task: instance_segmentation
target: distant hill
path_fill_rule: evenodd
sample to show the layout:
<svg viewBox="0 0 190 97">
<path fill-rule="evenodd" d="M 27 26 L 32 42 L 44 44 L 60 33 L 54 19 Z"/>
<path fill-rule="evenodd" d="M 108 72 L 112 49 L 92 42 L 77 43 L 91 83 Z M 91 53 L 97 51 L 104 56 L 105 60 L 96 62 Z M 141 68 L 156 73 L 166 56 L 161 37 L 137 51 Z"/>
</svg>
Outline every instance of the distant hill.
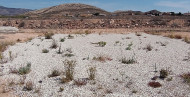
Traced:
<svg viewBox="0 0 190 97">
<path fill-rule="evenodd" d="M 9 8 L 2 6 L 0 6 L 0 15 L 11 16 L 22 14 L 27 13 L 25 12 L 33 11 L 29 9 L 15 8 Z"/>
<path fill-rule="evenodd" d="M 94 15 L 106 15 L 110 13 L 102 9 L 98 8 L 94 6 L 84 4 L 76 3 L 72 3 L 70 4 L 64 4 L 60 5 L 47 8 L 42 9 L 29 12 L 24 15 L 26 15 L 32 17 L 44 17 L 42 18 L 51 17 L 55 17 L 53 18 L 62 17 L 76 17 L 85 16 L 85 15 L 87 16 L 91 14 Z"/>
</svg>

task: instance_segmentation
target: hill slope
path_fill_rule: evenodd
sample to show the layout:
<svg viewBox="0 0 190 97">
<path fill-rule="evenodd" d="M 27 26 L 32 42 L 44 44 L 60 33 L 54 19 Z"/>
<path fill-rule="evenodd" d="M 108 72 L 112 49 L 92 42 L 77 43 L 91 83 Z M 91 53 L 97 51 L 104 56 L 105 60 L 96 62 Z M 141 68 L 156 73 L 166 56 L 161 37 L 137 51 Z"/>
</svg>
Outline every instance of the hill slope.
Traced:
<svg viewBox="0 0 190 97">
<path fill-rule="evenodd" d="M 29 13 L 24 14 L 27 15 L 31 17 L 57 17 L 55 18 L 60 17 L 77 17 L 82 14 L 93 14 L 97 13 L 104 14 L 108 14 L 110 13 L 102 9 L 98 8 L 94 6 L 83 4 L 77 3 L 73 3 L 71 4 L 64 4 L 56 6 L 51 7 L 38 10 L 29 12 Z"/>
<path fill-rule="evenodd" d="M 2 6 L 0 6 L 0 15 L 4 15 L 9 16 L 17 15 L 25 13 L 31 11 L 30 9 L 14 8 L 9 8 Z"/>
</svg>

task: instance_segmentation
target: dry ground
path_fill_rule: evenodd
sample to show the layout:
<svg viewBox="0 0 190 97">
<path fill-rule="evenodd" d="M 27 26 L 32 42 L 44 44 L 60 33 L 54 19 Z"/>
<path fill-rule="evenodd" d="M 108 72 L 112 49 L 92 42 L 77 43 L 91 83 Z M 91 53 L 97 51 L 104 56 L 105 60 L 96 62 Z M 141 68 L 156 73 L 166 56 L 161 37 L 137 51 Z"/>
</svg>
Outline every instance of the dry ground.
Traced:
<svg viewBox="0 0 190 97">
<path fill-rule="evenodd" d="M 143 32 L 143 30 L 141 29 L 135 29 L 137 30 L 133 29 L 134 30 L 128 29 L 86 29 L 80 30 L 82 29 L 76 30 L 77 29 L 73 30 L 65 30 L 57 29 L 59 30 L 49 29 L 44 29 L 40 30 L 34 29 L 36 30 L 30 29 L 21 29 L 19 33 L 13 34 L 4 34 L 0 33 L 0 42 L 5 41 L 14 42 L 18 42 L 18 39 L 22 41 L 25 41 L 32 38 L 43 35 L 43 33 L 47 32 L 60 33 L 68 33 L 66 34 L 75 33 L 79 34 L 82 33 L 93 33 L 95 32 L 100 34 L 105 33 L 121 33 L 138 32 Z M 189 40 L 190 38 L 190 32 L 178 32 L 174 31 L 176 32 L 159 31 L 155 31 L 151 30 L 153 31 L 147 31 L 147 33 L 160 35 L 165 36 L 172 35 L 170 34 L 175 35 L 179 35 L 183 37 L 181 38 L 188 37 Z M 11 93 L 10 95 L 11 90 L 5 92 L 4 90 L 4 86 L 6 83 L 7 82 L 2 82 L 1 78 L 0 81 L 1 79 L 0 84 L 0 97 L 13 97 Z"/>
</svg>

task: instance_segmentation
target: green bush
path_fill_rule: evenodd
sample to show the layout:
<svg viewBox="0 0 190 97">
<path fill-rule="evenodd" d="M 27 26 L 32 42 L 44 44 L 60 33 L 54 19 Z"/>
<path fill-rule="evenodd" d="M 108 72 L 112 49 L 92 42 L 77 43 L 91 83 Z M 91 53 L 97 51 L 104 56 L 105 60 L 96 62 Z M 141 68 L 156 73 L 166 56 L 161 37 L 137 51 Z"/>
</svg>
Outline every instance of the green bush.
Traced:
<svg viewBox="0 0 190 97">
<path fill-rule="evenodd" d="M 20 75 L 24 75 L 29 73 L 31 70 L 31 63 L 27 63 L 27 66 L 23 67 L 20 67 L 18 72 Z"/>
<path fill-rule="evenodd" d="M 44 49 L 43 48 L 42 53 L 48 53 L 50 51 L 46 49 Z"/>
<path fill-rule="evenodd" d="M 107 43 L 103 41 L 99 41 L 101 42 L 98 42 L 98 44 L 100 47 L 104 47 L 106 44 Z"/>
</svg>

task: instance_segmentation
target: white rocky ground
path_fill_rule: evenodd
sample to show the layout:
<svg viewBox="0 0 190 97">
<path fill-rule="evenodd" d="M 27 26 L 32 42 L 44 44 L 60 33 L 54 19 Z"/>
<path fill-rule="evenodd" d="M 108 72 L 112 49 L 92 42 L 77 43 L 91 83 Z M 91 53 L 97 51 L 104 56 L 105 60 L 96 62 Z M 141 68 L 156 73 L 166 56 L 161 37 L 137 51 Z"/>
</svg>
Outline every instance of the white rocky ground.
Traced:
<svg viewBox="0 0 190 97">
<path fill-rule="evenodd" d="M 19 31 L 19 29 L 15 27 L 7 26 L 0 26 L 0 33 L 15 33 Z"/>
<path fill-rule="evenodd" d="M 25 83 L 32 80 L 34 88 L 32 91 L 22 91 L 24 85 L 13 85 L 12 88 L 16 91 L 15 93 L 20 96 L 48 97 L 73 97 L 71 96 L 80 97 L 99 97 L 103 96 L 112 97 L 127 97 L 131 96 L 138 97 L 186 97 L 190 96 L 189 86 L 183 82 L 179 75 L 190 71 L 190 66 L 189 61 L 184 61 L 190 50 L 190 45 L 182 41 L 183 40 L 170 39 L 166 37 L 150 35 L 144 33 L 140 36 L 137 36 L 133 33 L 130 34 L 103 34 L 101 35 L 97 34 L 81 35 L 77 34 L 73 35 L 75 39 L 67 39 L 68 34 L 57 34 L 52 37 L 54 38 L 61 47 L 63 54 L 56 54 L 59 48 L 55 49 L 50 49 L 53 39 L 44 39 L 44 37 L 38 37 L 34 39 L 29 42 L 23 43 L 18 43 L 13 46 L 11 46 L 4 52 L 4 56 L 9 60 L 9 52 L 11 51 L 14 58 L 13 60 L 1 65 L 1 74 L 3 79 L 8 81 L 12 80 L 16 83 L 21 83 L 19 82 L 23 77 L 18 74 L 14 74 L 10 73 L 10 69 L 17 68 L 24 66 L 29 62 L 31 63 L 31 72 L 26 75 Z M 49 78 L 48 75 L 55 69 L 64 72 L 64 66 L 63 62 L 65 59 L 76 60 L 77 63 L 75 69 L 74 79 L 88 78 L 88 68 L 93 66 L 97 69 L 95 81 L 88 81 L 86 85 L 78 86 L 73 84 L 74 81 L 64 84 L 60 83 L 60 79 L 64 74 L 59 75 L 61 76 L 53 77 Z M 172 81 L 157 79 L 156 81 L 161 83 L 163 85 L 158 88 L 151 88 L 148 84 L 153 76 L 159 76 L 159 72 L 155 73 L 155 63 L 158 71 L 167 68 L 171 71 L 169 77 L 173 77 Z M 122 57 L 133 58 L 138 62 L 133 64 L 123 64 L 120 60 Z M 94 57 L 98 57 L 99 55 L 103 55 L 108 57 L 112 59 L 105 62 L 100 62 L 92 59 Z M 71 48 L 73 52 L 74 56 L 72 57 L 64 57 L 63 55 L 67 48 Z M 99 47 L 95 44 L 91 44 L 99 41 L 103 41 L 107 42 L 106 47 Z M 150 52 L 144 49 L 149 43 L 153 48 Z M 133 44 L 130 50 L 125 50 L 131 42 Z M 49 49 L 49 53 L 42 53 L 42 49 Z M 65 38 L 65 42 L 60 42 L 60 38 Z M 59 92 L 61 86 L 65 89 L 61 92 Z M 161 46 L 161 42 L 167 45 L 165 46 Z M 119 43 L 114 43 L 119 40 Z M 43 83 L 39 83 L 40 80 Z"/>
</svg>

